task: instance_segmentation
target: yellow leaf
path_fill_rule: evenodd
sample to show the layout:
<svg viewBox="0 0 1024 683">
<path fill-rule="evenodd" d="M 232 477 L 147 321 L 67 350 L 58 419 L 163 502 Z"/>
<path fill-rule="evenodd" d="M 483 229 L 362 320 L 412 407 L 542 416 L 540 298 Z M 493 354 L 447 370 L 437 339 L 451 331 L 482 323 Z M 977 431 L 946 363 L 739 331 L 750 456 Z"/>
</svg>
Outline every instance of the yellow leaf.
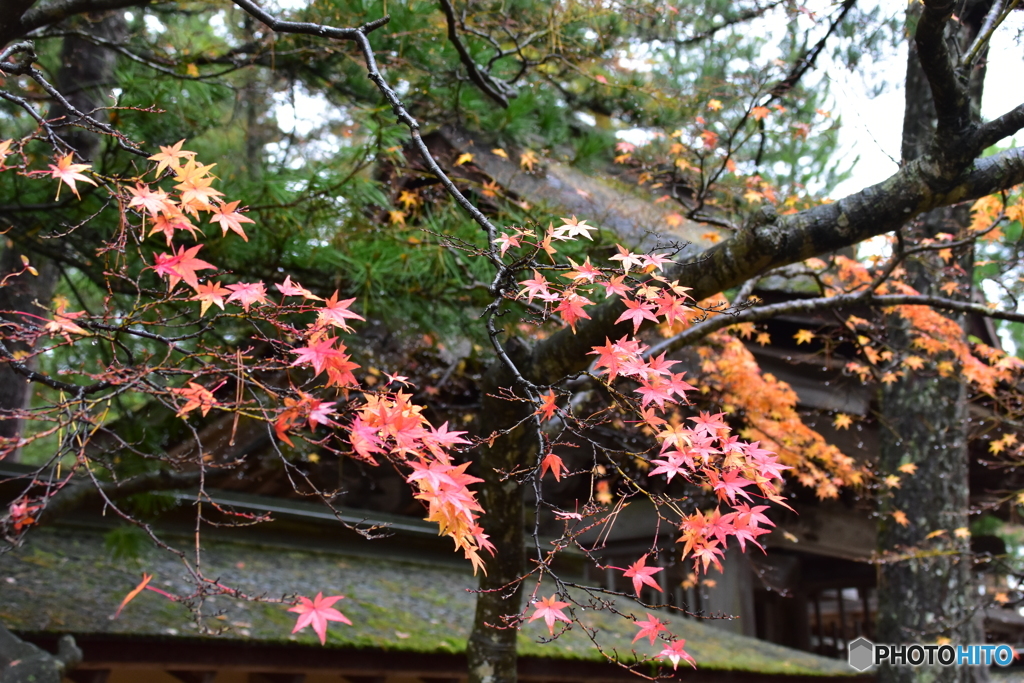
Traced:
<svg viewBox="0 0 1024 683">
<path fill-rule="evenodd" d="M 759 345 L 764 346 L 770 343 L 770 335 L 766 332 L 762 332 L 757 334 L 756 341 Z"/>
<path fill-rule="evenodd" d="M 722 102 L 716 99 L 712 99 L 708 102 L 707 107 L 713 111 L 717 111 L 721 110 L 723 106 Z"/>
<path fill-rule="evenodd" d="M 422 200 L 414 193 L 407 190 L 402 190 L 397 200 L 404 206 L 402 207 L 406 210 L 419 206 Z"/>
<path fill-rule="evenodd" d="M 912 355 L 905 358 L 902 362 L 903 365 L 908 368 L 914 370 L 919 370 L 923 368 L 925 363 L 924 359 L 916 355 Z"/>
<path fill-rule="evenodd" d="M 1019 202 L 1011 207 L 1007 207 L 1005 211 L 1007 217 L 1012 221 L 1024 223 L 1024 202 Z"/>
<path fill-rule="evenodd" d="M 954 530 L 954 535 L 958 538 L 969 538 L 971 534 L 967 527 L 960 527 Z"/>
<path fill-rule="evenodd" d="M 894 510 L 892 514 L 893 519 L 900 525 L 905 527 L 909 525 L 909 521 L 905 513 L 899 510 Z"/>
<path fill-rule="evenodd" d="M 509 158 L 507 153 L 501 148 L 495 148 L 491 150 L 492 154 L 493 154 L 507 160 Z"/>
<path fill-rule="evenodd" d="M 931 539 L 946 534 L 946 529 L 940 529 L 935 531 L 931 532 L 926 536 L 926 541 Z"/>
<path fill-rule="evenodd" d="M 897 468 L 901 472 L 913 475 L 917 469 L 917 465 L 913 463 L 904 463 Z"/>
<path fill-rule="evenodd" d="M 520 167 L 530 172 L 534 171 L 534 166 L 539 160 L 538 154 L 531 150 L 526 150 L 520 157 Z"/>
<path fill-rule="evenodd" d="M 1000 604 L 1007 604 L 1010 600 L 1006 592 L 997 592 L 993 597 L 994 601 Z"/>
<path fill-rule="evenodd" d="M 848 429 L 853 422 L 852 417 L 844 413 L 840 413 L 835 416 L 833 422 L 833 426 L 838 429 Z"/>
<path fill-rule="evenodd" d="M 474 158 L 472 154 L 468 153 L 461 153 L 455 162 L 454 166 L 460 166 L 467 163 L 472 162 Z"/>
<path fill-rule="evenodd" d="M 814 333 L 810 331 L 805 329 L 801 329 L 793 336 L 799 346 L 800 345 L 806 343 L 810 343 L 815 337 Z"/>
<path fill-rule="evenodd" d="M 187 75 L 194 78 L 198 78 L 200 74 L 198 69 L 194 63 L 189 63 L 186 67 L 186 71 Z"/>
</svg>

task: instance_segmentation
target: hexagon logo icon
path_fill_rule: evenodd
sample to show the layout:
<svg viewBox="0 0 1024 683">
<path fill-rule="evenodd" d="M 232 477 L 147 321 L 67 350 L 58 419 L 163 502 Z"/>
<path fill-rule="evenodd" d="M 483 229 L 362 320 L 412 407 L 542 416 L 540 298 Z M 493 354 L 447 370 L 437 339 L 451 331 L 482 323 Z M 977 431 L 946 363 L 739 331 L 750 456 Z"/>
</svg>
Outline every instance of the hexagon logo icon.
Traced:
<svg viewBox="0 0 1024 683">
<path fill-rule="evenodd" d="M 859 671 L 864 671 L 873 665 L 874 661 L 874 644 L 865 638 L 860 637 L 848 644 L 848 661 L 851 667 Z"/>
</svg>

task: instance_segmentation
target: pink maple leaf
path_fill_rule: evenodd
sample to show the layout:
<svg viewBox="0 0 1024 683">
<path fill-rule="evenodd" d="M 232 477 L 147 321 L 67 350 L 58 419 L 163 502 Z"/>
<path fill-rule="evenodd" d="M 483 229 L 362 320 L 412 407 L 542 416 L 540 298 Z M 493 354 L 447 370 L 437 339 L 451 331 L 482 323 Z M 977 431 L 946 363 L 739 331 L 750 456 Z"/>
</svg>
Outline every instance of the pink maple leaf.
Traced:
<svg viewBox="0 0 1024 683">
<path fill-rule="evenodd" d="M 655 567 L 646 567 L 646 563 L 647 555 L 646 554 L 624 571 L 624 577 L 632 579 L 634 593 L 639 596 L 643 585 L 647 585 L 663 593 L 662 589 L 652 577 L 653 574 L 663 571 L 663 568 Z"/>
<path fill-rule="evenodd" d="M 628 310 L 623 312 L 615 322 L 616 324 L 623 321 L 628 320 L 632 321 L 634 325 L 634 334 L 637 332 L 643 320 L 648 320 L 653 322 L 657 322 L 657 318 L 653 312 L 655 306 L 649 303 L 624 299 L 622 300 Z"/>
<path fill-rule="evenodd" d="M 328 621 L 338 621 L 352 626 L 351 621 L 340 612 L 332 607 L 338 600 L 343 599 L 343 595 L 323 597 L 322 592 L 311 600 L 305 597 L 298 597 L 299 603 L 287 611 L 300 614 L 292 632 L 293 634 L 308 626 L 312 626 L 319 638 L 321 643 L 325 644 Z"/>
<path fill-rule="evenodd" d="M 318 310 L 318 321 L 321 323 L 328 323 L 347 331 L 351 331 L 350 326 L 346 323 L 346 319 L 365 320 L 363 317 L 349 310 L 349 306 L 356 300 L 353 298 L 339 301 L 337 297 L 339 292 L 336 291 L 330 298 L 325 301 L 325 305 L 323 309 Z"/>
<path fill-rule="evenodd" d="M 307 289 L 303 287 L 297 282 L 292 282 L 289 274 L 283 282 L 274 286 L 285 296 L 300 296 L 304 298 L 322 301 L 323 299 L 317 296 Z"/>
<path fill-rule="evenodd" d="M 653 645 L 657 637 L 660 632 L 667 632 L 666 623 L 656 618 L 647 612 L 648 621 L 637 621 L 636 624 L 641 628 L 637 635 L 633 639 L 634 644 L 638 640 L 645 637 L 649 638 L 650 643 Z"/>
<path fill-rule="evenodd" d="M 563 613 L 562 609 L 569 606 L 569 603 L 558 601 L 555 594 L 547 598 L 542 598 L 539 602 L 535 603 L 535 610 L 529 621 L 531 622 L 535 620 L 543 618 L 549 629 L 549 631 L 553 636 L 554 624 L 556 620 L 568 623 L 573 621 Z"/>
<path fill-rule="evenodd" d="M 695 661 L 692 656 L 685 652 L 684 647 L 686 641 L 682 639 L 674 642 L 667 646 L 659 653 L 658 657 L 662 659 L 667 659 L 673 663 L 673 669 L 676 669 L 680 660 L 685 660 L 690 663 L 696 669 Z"/>
<path fill-rule="evenodd" d="M 299 347 L 291 351 L 299 356 L 291 365 L 296 366 L 308 363 L 312 365 L 318 375 L 323 371 L 325 367 L 331 359 L 341 354 L 339 350 L 332 347 L 337 340 L 336 336 L 318 341 L 306 347 Z"/>
<path fill-rule="evenodd" d="M 266 290 L 263 282 L 257 282 L 255 283 L 238 283 L 225 286 L 233 292 L 227 299 L 228 302 L 233 301 L 237 301 L 247 313 L 252 303 L 266 303 Z"/>
</svg>

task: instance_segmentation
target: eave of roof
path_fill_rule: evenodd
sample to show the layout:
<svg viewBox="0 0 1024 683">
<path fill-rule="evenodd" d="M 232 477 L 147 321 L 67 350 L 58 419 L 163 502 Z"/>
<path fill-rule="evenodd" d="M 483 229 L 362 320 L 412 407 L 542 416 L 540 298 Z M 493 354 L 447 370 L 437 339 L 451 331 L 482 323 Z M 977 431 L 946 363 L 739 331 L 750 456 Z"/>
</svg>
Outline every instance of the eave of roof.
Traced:
<svg viewBox="0 0 1024 683">
<path fill-rule="evenodd" d="M 253 595 L 280 598 L 287 590 L 306 595 L 343 593 L 348 597 L 337 606 L 353 621 L 353 627 L 331 624 L 327 647 L 354 651 L 462 655 L 474 612 L 473 576 L 453 567 L 378 559 L 328 552 L 312 552 L 236 542 L 208 541 L 203 558 L 205 574 Z M 169 554 L 150 549 L 138 562 L 111 560 L 99 533 L 81 529 L 56 528 L 35 530 L 25 548 L 0 556 L 0 619 L 12 629 L 36 637 L 69 632 L 84 638 L 125 637 L 160 638 L 200 637 L 187 609 L 146 590 L 115 620 L 110 618 L 122 598 L 136 584 L 142 571 L 154 574 L 153 585 L 176 595 L 189 592 L 180 562 Z M 675 634 L 687 640 L 686 648 L 697 660 L 702 670 L 789 676 L 840 676 L 854 673 L 843 663 L 715 629 L 693 620 L 660 613 Z M 234 646 L 249 643 L 279 646 L 315 644 L 313 633 L 289 634 L 295 619 L 280 605 L 216 597 L 204 606 L 204 624 L 223 631 L 218 640 L 202 639 Z M 520 634 L 520 655 L 530 658 L 601 663 L 603 658 L 577 626 L 547 644 L 542 622 L 525 625 Z M 631 653 L 635 625 L 611 614 L 587 610 L 584 616 L 607 652 Z M 643 609 L 620 604 L 620 608 L 644 619 Z M 658 650 L 638 642 L 636 651 L 651 654 Z M 188 548 L 187 538 L 178 545 Z"/>
</svg>

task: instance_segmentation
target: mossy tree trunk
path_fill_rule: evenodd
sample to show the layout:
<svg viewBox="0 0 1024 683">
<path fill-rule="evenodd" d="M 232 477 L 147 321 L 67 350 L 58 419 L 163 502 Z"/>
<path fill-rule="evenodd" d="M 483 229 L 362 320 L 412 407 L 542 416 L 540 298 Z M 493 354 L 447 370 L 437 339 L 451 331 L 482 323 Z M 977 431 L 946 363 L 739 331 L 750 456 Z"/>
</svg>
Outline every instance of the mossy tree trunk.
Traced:
<svg viewBox="0 0 1024 683">
<path fill-rule="evenodd" d="M 878 541 L 882 561 L 878 570 L 879 600 L 876 640 L 882 644 L 933 643 L 945 637 L 955 644 L 982 642 L 984 636 L 976 598 L 969 538 L 963 531 L 968 527 L 969 493 L 966 388 L 959 373 L 939 366 L 943 361 L 956 365 L 956 358 L 932 358 L 920 371 L 901 366 L 902 378 L 891 384 L 883 384 L 879 404 L 880 438 L 879 478 L 897 475 L 901 484 L 882 493 Z M 906 86 L 906 108 L 902 155 L 905 164 L 924 155 L 935 145 L 937 112 L 914 40 L 910 41 Z M 906 262 L 907 281 L 922 294 L 939 295 L 939 285 L 953 277 L 959 285 L 958 297 L 970 299 L 974 251 L 966 247 L 947 264 L 934 251 L 917 254 Z M 986 669 L 897 666 L 889 664 L 880 667 L 878 683 L 920 683 L 988 680 Z M 913 241 L 943 232 L 957 234 L 970 222 L 969 208 L 962 205 L 931 211 L 903 231 Z M 889 343 L 896 361 L 910 355 L 925 355 L 913 349 L 913 334 L 908 321 L 894 314 L 888 320 Z M 946 33 L 948 42 L 964 44 L 972 41 L 989 2 L 976 2 L 965 8 L 959 34 Z M 971 109 L 978 112 L 984 67 L 972 74 Z M 908 23 L 915 27 L 921 15 L 920 6 L 912 5 L 908 12 Z M 911 473 L 898 469 L 912 463 L 917 469 Z M 897 512 L 907 515 L 905 520 L 898 519 Z"/>
<path fill-rule="evenodd" d="M 487 573 L 481 577 L 472 632 L 467 647 L 469 683 L 515 683 L 517 679 L 517 628 L 508 621 L 521 611 L 522 592 L 518 580 L 526 570 L 524 488 L 513 474 L 535 463 L 538 454 L 536 423 L 529 419 L 533 404 L 498 397 L 502 387 L 514 386 L 510 373 L 502 365 L 494 364 L 484 378 L 480 436 L 485 439 L 519 423 L 510 433 L 500 435 L 480 451 L 477 475 L 485 480 L 477 486 L 481 504 L 486 512 L 480 520 L 496 549 L 495 557 L 487 557 Z M 506 350 L 521 369 L 526 366 L 523 350 L 514 338 Z"/>
</svg>

